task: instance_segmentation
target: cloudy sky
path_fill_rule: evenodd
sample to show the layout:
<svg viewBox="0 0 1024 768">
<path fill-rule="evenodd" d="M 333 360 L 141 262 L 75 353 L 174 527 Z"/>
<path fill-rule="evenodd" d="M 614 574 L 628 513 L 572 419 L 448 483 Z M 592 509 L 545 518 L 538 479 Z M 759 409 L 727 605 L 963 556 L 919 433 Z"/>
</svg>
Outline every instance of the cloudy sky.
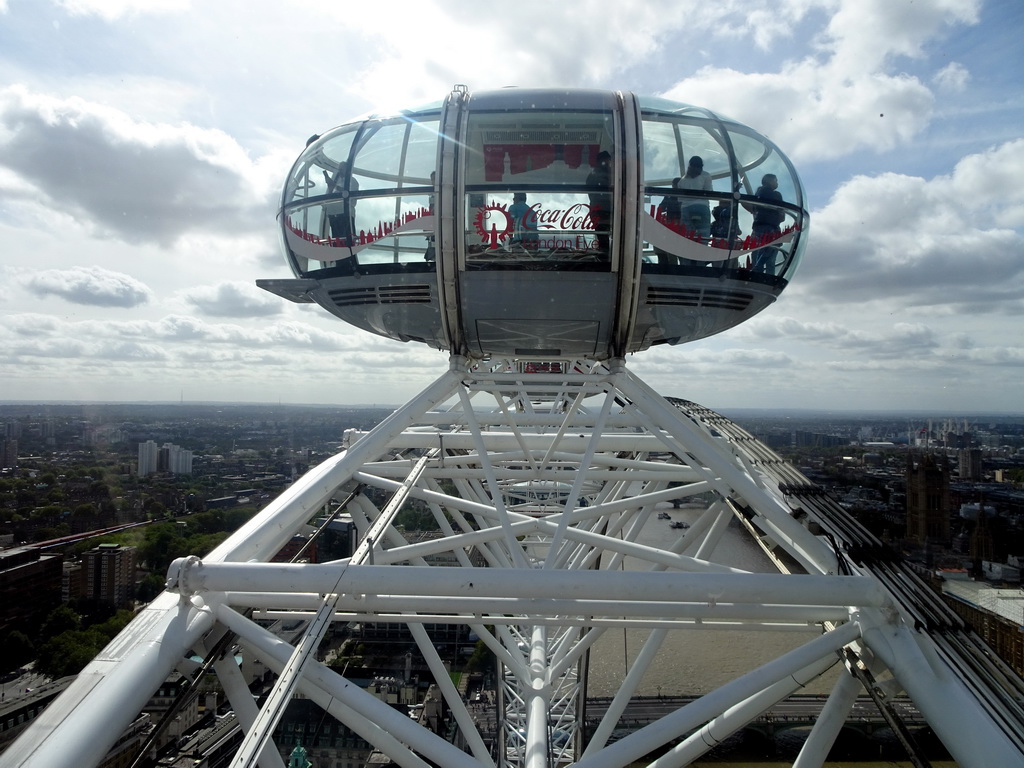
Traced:
<svg viewBox="0 0 1024 768">
<path fill-rule="evenodd" d="M 363 334 L 310 305 L 297 306 L 254 288 L 256 278 L 291 277 L 278 248 L 275 212 L 284 176 L 308 137 L 361 114 L 440 99 L 458 82 L 477 90 L 509 85 L 593 87 L 628 90 L 710 107 L 769 135 L 794 160 L 807 189 L 812 215 L 811 244 L 799 273 L 778 302 L 753 320 L 711 340 L 638 354 L 628 364 L 660 391 L 722 409 L 745 407 L 930 410 L 937 415 L 1024 411 L 1024 5 L 1020 0 L 667 0 L 520 1 L 492 8 L 475 0 L 380 2 L 224 0 L 0 0 L 0 400 L 203 400 L 314 403 L 400 403 L 446 369 L 444 354 Z"/>
</svg>

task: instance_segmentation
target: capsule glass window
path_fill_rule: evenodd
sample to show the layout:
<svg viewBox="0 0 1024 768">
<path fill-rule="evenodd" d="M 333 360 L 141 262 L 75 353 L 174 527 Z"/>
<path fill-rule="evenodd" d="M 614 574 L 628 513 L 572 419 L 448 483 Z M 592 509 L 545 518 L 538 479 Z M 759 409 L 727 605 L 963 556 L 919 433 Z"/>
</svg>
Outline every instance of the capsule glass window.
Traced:
<svg viewBox="0 0 1024 768">
<path fill-rule="evenodd" d="M 467 266 L 478 268 L 503 268 L 528 264 L 533 268 L 554 268 L 608 269 L 612 221 L 612 188 L 614 184 L 614 120 L 610 111 L 553 111 L 537 110 L 525 112 L 475 112 L 470 115 L 467 128 L 465 176 L 465 249 Z"/>
</svg>

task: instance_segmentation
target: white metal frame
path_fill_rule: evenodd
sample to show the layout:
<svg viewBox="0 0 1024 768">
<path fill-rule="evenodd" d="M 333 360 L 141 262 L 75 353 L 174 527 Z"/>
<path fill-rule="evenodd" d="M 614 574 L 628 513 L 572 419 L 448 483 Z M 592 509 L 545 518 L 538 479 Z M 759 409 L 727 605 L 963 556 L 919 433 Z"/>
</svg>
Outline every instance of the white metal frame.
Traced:
<svg viewBox="0 0 1024 768">
<path fill-rule="evenodd" d="M 447 373 L 370 433 L 349 433 L 345 451 L 311 470 L 211 554 L 174 562 L 167 589 L 87 667 L 70 688 L 0 757 L 0 766 L 31 766 L 96 765 L 166 676 L 194 653 L 205 655 L 225 633 L 279 675 L 264 705 L 257 709 L 233 661 L 213 665 L 246 733 L 232 766 L 283 766 L 270 737 L 292 694 L 300 691 L 402 766 L 487 766 L 611 768 L 630 765 L 657 748 L 667 749 L 650 766 L 682 766 L 839 661 L 865 669 L 891 693 L 905 690 L 961 765 L 1021 765 L 1021 737 L 986 703 L 984 686 L 956 666 L 931 635 L 916 628 L 906 606 L 869 569 L 848 562 L 807 512 L 796 514 L 751 447 L 656 394 L 619 362 L 565 361 L 566 373 L 524 374 L 511 359 L 475 365 L 455 356 Z M 808 642 L 612 744 L 608 738 L 669 633 L 680 628 L 805 632 Z M 445 741 L 317 661 L 314 650 L 332 622 L 398 622 L 408 625 L 462 733 L 467 752 Z M 501 663 L 498 745 L 489 748 L 448 676 L 423 624 L 452 623 L 470 626 Z M 624 627 L 648 630 L 648 638 L 588 743 L 582 734 L 586 656 L 603 632 Z M 267 562 L 310 520 L 351 496 L 346 507 L 361 533 L 357 552 L 348 560 L 319 564 L 280 564 Z M 734 515 L 775 552 L 784 552 L 794 574 L 751 574 L 715 561 L 715 546 Z M 795 765 L 820 766 L 862 685 L 843 674 Z M 642 544 L 637 536 L 661 503 L 697 495 L 713 499 L 692 525 L 658 547 Z M 537 514 L 507 509 L 503 487 L 527 481 L 570 488 L 559 511 Z M 395 515 L 411 497 L 429 506 L 445 536 L 411 544 L 393 524 Z M 255 623 L 265 615 L 307 618 L 307 630 L 293 647 Z M 426 557 L 449 553 L 462 567 L 429 567 Z M 388 492 L 389 502 L 379 509 L 361 490 L 370 487 Z M 472 567 L 472 551 L 482 555 L 488 567 Z M 620 569 L 626 557 L 646 568 Z"/>
</svg>

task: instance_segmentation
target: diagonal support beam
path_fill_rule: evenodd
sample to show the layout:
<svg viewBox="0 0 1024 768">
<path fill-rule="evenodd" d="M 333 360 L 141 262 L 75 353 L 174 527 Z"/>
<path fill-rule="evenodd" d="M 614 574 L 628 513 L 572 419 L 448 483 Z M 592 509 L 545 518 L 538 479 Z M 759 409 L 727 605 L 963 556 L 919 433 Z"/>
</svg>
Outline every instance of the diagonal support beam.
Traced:
<svg viewBox="0 0 1024 768">
<path fill-rule="evenodd" d="M 254 766 L 280 720 L 306 665 L 313 659 L 320 642 L 333 620 L 340 596 L 339 587 L 349 567 L 372 559 L 374 545 L 392 523 L 404 504 L 410 489 L 417 481 L 430 458 L 429 454 L 423 456 L 416 464 L 409 476 L 368 530 L 347 565 L 343 568 L 334 587 L 325 596 L 319 609 L 300 640 L 287 664 L 275 683 L 269 695 L 231 764 L 231 768 L 250 768 Z"/>
</svg>

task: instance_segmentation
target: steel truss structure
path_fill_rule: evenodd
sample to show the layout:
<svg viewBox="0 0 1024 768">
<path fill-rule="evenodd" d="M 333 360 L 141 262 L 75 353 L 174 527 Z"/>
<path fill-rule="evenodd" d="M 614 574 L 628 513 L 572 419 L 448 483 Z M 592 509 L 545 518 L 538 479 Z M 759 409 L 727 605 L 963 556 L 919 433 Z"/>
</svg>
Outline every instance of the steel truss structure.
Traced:
<svg viewBox="0 0 1024 768">
<path fill-rule="evenodd" d="M 794 765 L 821 766 L 857 695 L 869 691 L 885 710 L 887 699 L 906 691 L 961 766 L 1023 764 L 1022 685 L 926 587 L 799 474 L 736 425 L 692 403 L 664 399 L 627 369 L 624 362 L 564 361 L 541 374 L 513 359 L 476 364 L 455 356 L 446 374 L 370 432 L 348 434 L 345 451 L 312 469 L 209 556 L 175 561 L 164 593 L 103 651 L 0 760 L 3 765 L 35 766 L 96 765 L 172 669 L 195 673 L 194 654 L 209 660 L 246 734 L 231 766 L 284 766 L 271 737 L 292 694 L 305 695 L 402 766 L 486 766 L 614 768 L 646 759 L 657 768 L 687 765 L 715 744 L 837 663 L 846 666 Z M 611 734 L 670 632 L 693 628 L 804 632 L 808 641 L 617 741 Z M 316 659 L 319 642 L 336 622 L 400 623 L 408 627 L 458 726 L 460 746 L 411 720 Z M 435 624 L 469 625 L 496 658 L 500 669 L 497 737 L 488 743 L 449 676 L 426 627 Z M 588 653 L 603 634 L 626 627 L 645 631 L 646 639 L 596 730 L 583 734 Z M 360 533 L 358 548 L 349 560 L 317 564 L 268 562 L 317 516 L 342 510 L 350 514 Z M 734 518 L 772 555 L 780 574 L 749 573 L 716 561 L 716 546 Z M 667 502 L 681 498 L 703 500 L 698 519 L 657 546 L 641 543 L 638 534 Z M 279 675 L 263 706 L 256 705 L 234 660 L 235 648 L 258 658 Z M 394 524 L 396 514 L 414 499 L 431 511 L 444 536 L 411 543 Z M 305 633 L 292 645 L 265 630 L 257 620 L 270 616 L 307 619 Z M 441 555 L 461 567 L 428 566 Z"/>
</svg>

